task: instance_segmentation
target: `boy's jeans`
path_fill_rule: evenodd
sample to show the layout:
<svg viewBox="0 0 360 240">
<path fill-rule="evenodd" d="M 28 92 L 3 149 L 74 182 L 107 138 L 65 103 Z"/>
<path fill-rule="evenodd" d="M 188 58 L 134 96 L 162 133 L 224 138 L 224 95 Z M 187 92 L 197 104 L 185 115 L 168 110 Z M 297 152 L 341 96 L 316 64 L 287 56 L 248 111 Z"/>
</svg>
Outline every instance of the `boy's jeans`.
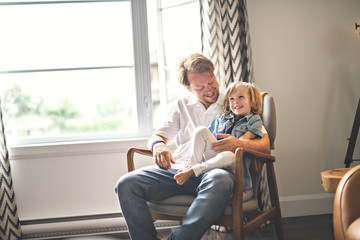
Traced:
<svg viewBox="0 0 360 240">
<path fill-rule="evenodd" d="M 233 192 L 235 175 L 229 171 L 222 169 L 213 169 L 195 178 L 191 178 L 183 185 L 178 185 L 173 178 L 177 170 L 173 169 L 167 170 L 162 169 L 157 166 L 150 166 L 128 173 L 119 179 L 115 189 L 118 196 L 123 215 L 126 221 L 130 236 L 132 240 L 153 240 L 158 239 L 151 215 L 146 202 L 162 200 L 175 195 L 187 194 L 198 195 L 188 210 L 184 218 L 181 226 L 173 228 L 169 238 L 178 240 L 182 239 L 187 240 L 195 239 L 198 240 L 223 213 L 225 206 Z"/>
</svg>

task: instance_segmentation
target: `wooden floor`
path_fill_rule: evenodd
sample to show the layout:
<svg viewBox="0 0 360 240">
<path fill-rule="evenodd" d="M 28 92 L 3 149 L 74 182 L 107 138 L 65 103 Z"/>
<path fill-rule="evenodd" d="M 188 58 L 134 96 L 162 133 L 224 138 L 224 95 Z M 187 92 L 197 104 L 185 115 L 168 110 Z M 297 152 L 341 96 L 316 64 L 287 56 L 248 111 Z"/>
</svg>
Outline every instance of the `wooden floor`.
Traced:
<svg viewBox="0 0 360 240">
<path fill-rule="evenodd" d="M 318 215 L 301 217 L 285 218 L 283 220 L 285 236 L 285 240 L 333 240 L 332 215 Z M 272 224 L 260 229 L 248 236 L 245 240 L 259 240 L 257 239 L 266 240 L 271 240 L 276 239 L 276 235 L 274 232 Z M 130 238 L 124 234 L 117 235 L 91 236 L 85 237 L 73 238 L 69 238 L 66 240 L 121 240 L 129 240 Z M 201 240 L 232 240 L 232 233 L 224 233 L 212 230 L 207 231 Z M 169 233 L 169 231 L 159 231 L 158 236 L 161 240 L 166 240 Z"/>
</svg>

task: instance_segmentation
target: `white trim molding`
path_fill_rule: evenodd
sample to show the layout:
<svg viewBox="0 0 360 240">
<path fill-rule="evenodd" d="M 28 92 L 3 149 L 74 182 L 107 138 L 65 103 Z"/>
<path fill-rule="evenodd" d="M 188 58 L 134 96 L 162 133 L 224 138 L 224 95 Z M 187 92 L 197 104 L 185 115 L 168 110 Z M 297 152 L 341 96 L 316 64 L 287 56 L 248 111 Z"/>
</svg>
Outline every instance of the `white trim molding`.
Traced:
<svg viewBox="0 0 360 240">
<path fill-rule="evenodd" d="M 329 193 L 322 193 L 318 194 L 297 195 L 287 196 L 280 196 L 280 204 L 282 213 L 282 217 L 293 217 L 298 216 L 315 215 L 328 214 L 332 214 L 333 208 L 333 201 L 334 195 Z"/>
</svg>

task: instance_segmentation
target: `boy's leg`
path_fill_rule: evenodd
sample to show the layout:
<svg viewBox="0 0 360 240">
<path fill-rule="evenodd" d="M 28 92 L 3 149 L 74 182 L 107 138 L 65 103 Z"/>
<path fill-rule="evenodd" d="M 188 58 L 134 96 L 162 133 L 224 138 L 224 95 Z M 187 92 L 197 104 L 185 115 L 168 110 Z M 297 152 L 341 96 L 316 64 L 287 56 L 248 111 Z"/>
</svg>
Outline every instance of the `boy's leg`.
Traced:
<svg viewBox="0 0 360 240">
<path fill-rule="evenodd" d="M 211 169 L 218 168 L 228 169 L 232 171 L 233 172 L 235 172 L 235 155 L 233 152 L 229 151 L 225 151 L 225 152 L 218 153 L 216 156 L 201 163 L 193 166 L 192 167 L 193 172 L 194 170 L 195 176 L 197 176 Z"/>
<path fill-rule="evenodd" d="M 174 178 L 179 185 L 183 185 L 189 178 L 194 177 L 195 177 L 195 172 L 193 170 L 192 166 L 189 166 L 189 167 L 179 170 L 175 176 L 174 177 Z"/>
<path fill-rule="evenodd" d="M 202 161 L 204 155 L 205 160 L 213 157 L 216 156 L 217 152 L 213 151 L 211 148 L 212 143 L 216 141 L 216 139 L 209 130 L 208 128 L 204 127 L 197 127 L 194 131 L 192 147 L 192 151 L 191 164 L 192 165 L 203 162 Z"/>
</svg>

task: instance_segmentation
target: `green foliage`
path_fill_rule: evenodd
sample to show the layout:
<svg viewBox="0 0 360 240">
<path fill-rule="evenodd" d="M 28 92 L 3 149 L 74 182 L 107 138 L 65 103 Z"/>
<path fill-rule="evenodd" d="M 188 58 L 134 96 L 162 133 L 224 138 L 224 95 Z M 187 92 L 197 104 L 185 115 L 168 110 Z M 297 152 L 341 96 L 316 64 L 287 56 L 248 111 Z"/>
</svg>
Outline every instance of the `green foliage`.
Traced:
<svg viewBox="0 0 360 240">
<path fill-rule="evenodd" d="M 24 136 L 31 135 L 34 130 L 34 126 L 31 119 L 44 120 L 45 124 L 40 123 L 41 129 L 44 133 L 53 131 L 61 133 L 78 133 L 101 132 L 110 132 L 115 131 L 120 127 L 124 125 L 124 123 L 121 119 L 131 114 L 132 109 L 125 104 L 125 105 L 117 98 L 110 98 L 106 101 L 100 104 L 97 104 L 96 108 L 98 113 L 96 119 L 86 120 L 82 119 L 80 113 L 75 107 L 69 99 L 65 99 L 60 102 L 58 106 L 45 106 L 43 97 L 34 97 L 26 94 L 20 86 L 15 85 L 11 89 L 4 90 L 2 101 L 2 106 L 4 114 L 6 114 L 8 119 L 22 119 L 22 121 L 28 123 L 13 130 L 15 130 L 17 136 Z"/>
<path fill-rule="evenodd" d="M 45 111 L 45 115 L 49 117 L 53 120 L 54 124 L 54 127 L 57 127 L 61 129 L 65 128 L 66 124 L 66 121 L 70 119 L 74 119 L 80 116 L 79 112 L 76 110 L 70 100 L 66 99 L 64 99 L 57 108 L 53 109 L 48 109 Z"/>
<path fill-rule="evenodd" d="M 9 89 L 4 92 L 3 100 L 3 104 L 4 103 L 2 107 L 4 112 L 6 112 L 11 118 L 16 117 L 20 117 L 26 115 L 32 114 L 35 115 L 39 115 L 41 114 L 44 107 L 44 102 L 42 98 L 33 99 L 31 96 L 24 93 L 20 86 L 14 84 L 13 88 Z"/>
<path fill-rule="evenodd" d="M 99 115 L 100 116 L 103 118 L 110 117 L 114 116 L 114 114 L 119 112 L 120 109 L 121 111 L 121 101 L 118 99 L 114 97 L 113 97 L 100 104 L 97 104 L 96 108 Z"/>
<path fill-rule="evenodd" d="M 101 118 L 101 120 L 89 122 L 77 121 L 69 121 L 65 124 L 61 130 L 61 132 L 70 133 L 76 133 L 95 132 L 107 132 L 116 131 L 116 129 L 124 123 L 120 120 L 102 120 Z"/>
</svg>

